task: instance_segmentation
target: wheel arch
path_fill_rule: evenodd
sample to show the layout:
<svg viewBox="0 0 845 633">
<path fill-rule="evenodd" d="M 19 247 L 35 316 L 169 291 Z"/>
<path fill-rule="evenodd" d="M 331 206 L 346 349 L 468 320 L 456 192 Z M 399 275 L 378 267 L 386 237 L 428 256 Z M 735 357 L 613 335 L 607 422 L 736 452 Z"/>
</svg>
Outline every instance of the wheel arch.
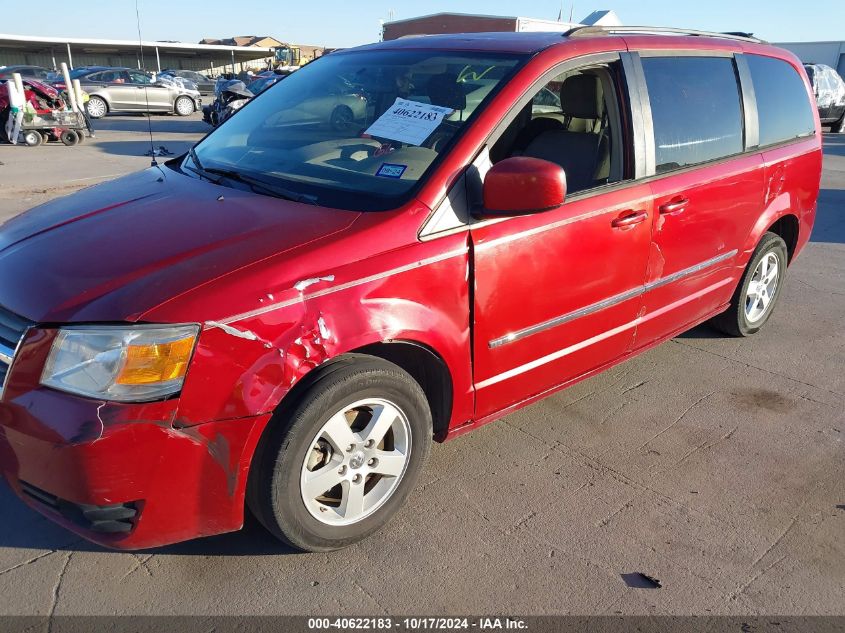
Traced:
<svg viewBox="0 0 845 633">
<path fill-rule="evenodd" d="M 798 217 L 790 212 L 780 217 L 767 228 L 765 232 L 771 232 L 780 236 L 786 244 L 787 248 L 788 264 L 791 264 L 797 247 L 800 229 L 800 223 Z"/>
<path fill-rule="evenodd" d="M 178 113 L 176 106 L 177 103 L 180 99 L 185 98 L 189 100 L 192 104 L 194 112 L 199 110 L 198 106 L 197 101 L 193 96 L 186 94 L 178 94 L 173 98 L 172 109 L 172 113 Z"/>
<path fill-rule="evenodd" d="M 99 92 L 89 93 L 89 99 L 95 97 L 103 101 L 106 105 L 107 113 L 113 109 L 111 101 L 108 95 L 107 91 L 97 91 Z"/>
<path fill-rule="evenodd" d="M 415 341 L 397 340 L 370 344 L 351 351 L 355 353 L 377 357 L 397 365 L 408 373 L 420 386 L 425 394 L 431 409 L 435 441 L 443 441 L 447 433 L 452 411 L 454 389 L 451 375 L 444 359 L 431 348 Z"/>
</svg>

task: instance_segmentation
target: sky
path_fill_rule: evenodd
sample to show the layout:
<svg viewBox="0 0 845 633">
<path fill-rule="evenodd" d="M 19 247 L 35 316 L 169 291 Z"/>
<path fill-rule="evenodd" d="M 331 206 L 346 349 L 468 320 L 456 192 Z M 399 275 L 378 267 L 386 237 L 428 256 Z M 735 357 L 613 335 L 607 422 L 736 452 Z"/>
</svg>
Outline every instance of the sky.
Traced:
<svg viewBox="0 0 845 633">
<path fill-rule="evenodd" d="M 333 47 L 349 47 L 378 40 L 380 31 L 379 20 L 404 19 L 439 12 L 458 12 L 556 19 L 561 11 L 566 21 L 572 8 L 574 21 L 578 21 L 596 9 L 614 9 L 625 25 L 668 26 L 717 31 L 746 31 L 773 42 L 845 40 L 845 0 L 816 0 L 799 4 L 796 0 L 678 0 L 674 1 L 622 0 L 599 4 L 553 0 L 534 0 L 527 2 L 496 0 L 427 0 L 423 2 L 403 0 L 305 0 L 290 2 L 275 0 L 138 0 L 143 39 L 197 42 L 204 37 L 222 38 L 237 35 L 269 35 L 286 42 Z M 66 0 L 40 0 L 38 15 L 57 15 L 62 19 L 8 21 L 0 30 L 21 35 L 61 36 L 120 39 L 137 39 L 135 0 L 76 0 L 70 12 Z M 0 0 L 0 6 L 13 0 Z"/>
</svg>

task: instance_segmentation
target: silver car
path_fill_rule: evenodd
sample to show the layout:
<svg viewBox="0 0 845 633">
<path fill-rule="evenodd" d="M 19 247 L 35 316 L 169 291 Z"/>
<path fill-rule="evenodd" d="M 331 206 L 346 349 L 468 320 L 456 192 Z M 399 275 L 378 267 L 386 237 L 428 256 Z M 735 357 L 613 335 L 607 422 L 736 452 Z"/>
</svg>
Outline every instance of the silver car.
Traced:
<svg viewBox="0 0 845 633">
<path fill-rule="evenodd" d="M 171 82 L 161 83 L 155 81 L 155 76 L 140 70 L 128 68 L 98 68 L 85 73 L 74 73 L 80 81 L 83 90 L 89 94 L 90 98 L 86 105 L 87 112 L 91 118 L 100 118 L 111 112 L 166 112 L 175 113 L 181 116 L 187 116 L 201 109 L 201 95 L 195 88 L 180 86 Z"/>
</svg>

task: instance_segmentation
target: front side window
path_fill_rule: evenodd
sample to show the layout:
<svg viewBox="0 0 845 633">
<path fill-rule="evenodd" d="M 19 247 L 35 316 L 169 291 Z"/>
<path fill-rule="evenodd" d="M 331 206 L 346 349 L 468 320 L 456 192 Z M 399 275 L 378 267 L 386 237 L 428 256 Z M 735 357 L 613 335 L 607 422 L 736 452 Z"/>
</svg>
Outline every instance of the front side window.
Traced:
<svg viewBox="0 0 845 633">
<path fill-rule="evenodd" d="M 447 152 L 456 138 L 520 64 L 523 56 L 466 52 L 412 51 L 370 51 L 333 54 L 311 63 L 259 95 L 196 146 L 195 154 L 204 169 L 236 171 L 253 179 L 290 190 L 323 205 L 360 210 L 392 209 L 402 203 L 439 157 Z M 185 168 L 192 167 L 192 159 L 186 159 Z"/>
<path fill-rule="evenodd" d="M 733 59 L 721 57 L 644 57 L 642 61 L 651 107 L 654 132 L 656 172 L 662 173 L 738 154 L 743 151 L 743 115 L 738 81 Z"/>
<path fill-rule="evenodd" d="M 557 75 L 541 87 L 489 150 L 492 163 L 514 156 L 525 156 L 550 161 L 562 167 L 566 175 L 567 193 L 574 194 L 626 180 L 624 149 L 628 130 L 623 127 L 621 113 L 624 106 L 623 96 L 625 89 L 620 61 L 585 66 Z"/>
<path fill-rule="evenodd" d="M 151 80 L 149 76 L 143 73 L 137 72 L 130 72 L 129 75 L 133 84 L 150 84 Z"/>
<path fill-rule="evenodd" d="M 815 134 L 815 123 L 812 108 L 803 79 L 792 65 L 783 60 L 756 55 L 748 54 L 746 58 L 754 86 L 759 124 L 760 145 L 765 146 Z"/>
</svg>

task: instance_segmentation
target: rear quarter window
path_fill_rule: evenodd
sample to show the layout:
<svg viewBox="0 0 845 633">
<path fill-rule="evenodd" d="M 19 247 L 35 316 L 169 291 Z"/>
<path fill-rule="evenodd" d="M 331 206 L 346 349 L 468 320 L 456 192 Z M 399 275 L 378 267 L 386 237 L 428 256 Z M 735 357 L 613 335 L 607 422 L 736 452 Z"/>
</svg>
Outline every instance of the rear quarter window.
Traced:
<svg viewBox="0 0 845 633">
<path fill-rule="evenodd" d="M 814 134 L 815 126 L 813 111 L 803 79 L 792 65 L 780 59 L 748 54 L 746 56 L 755 92 L 759 124 L 759 146 L 766 146 Z"/>
<path fill-rule="evenodd" d="M 730 58 L 689 56 L 667 57 L 642 57 L 642 63 L 650 100 L 654 131 L 656 172 L 662 173 L 738 154 L 744 149 L 742 106 L 734 61 Z"/>
</svg>

